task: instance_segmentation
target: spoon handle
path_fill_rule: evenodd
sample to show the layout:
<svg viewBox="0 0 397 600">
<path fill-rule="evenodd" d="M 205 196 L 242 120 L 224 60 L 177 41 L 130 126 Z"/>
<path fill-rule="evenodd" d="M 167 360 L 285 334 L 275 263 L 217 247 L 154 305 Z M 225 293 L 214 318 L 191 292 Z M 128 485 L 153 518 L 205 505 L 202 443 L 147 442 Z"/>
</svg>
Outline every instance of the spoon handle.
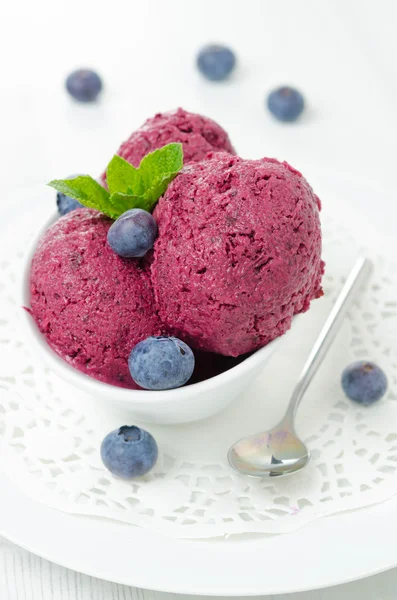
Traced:
<svg viewBox="0 0 397 600">
<path fill-rule="evenodd" d="M 286 418 L 290 418 L 292 422 L 301 399 L 311 380 L 321 364 L 333 341 L 354 299 L 356 293 L 373 268 L 370 260 L 364 257 L 360 257 L 352 269 L 314 345 L 306 362 L 292 396 L 287 412 Z"/>
</svg>

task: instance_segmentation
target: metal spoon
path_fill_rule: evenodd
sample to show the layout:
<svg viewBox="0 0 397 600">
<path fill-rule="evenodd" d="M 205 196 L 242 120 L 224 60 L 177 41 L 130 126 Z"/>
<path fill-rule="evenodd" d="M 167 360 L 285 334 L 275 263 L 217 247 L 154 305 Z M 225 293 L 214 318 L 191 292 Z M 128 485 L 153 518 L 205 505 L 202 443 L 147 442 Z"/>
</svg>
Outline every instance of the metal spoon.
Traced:
<svg viewBox="0 0 397 600">
<path fill-rule="evenodd" d="M 349 275 L 335 303 L 307 360 L 293 393 L 285 415 L 281 422 L 271 430 L 243 438 L 232 446 L 228 453 L 228 459 L 231 466 L 240 473 L 256 477 L 273 477 L 287 475 L 300 470 L 307 464 L 310 458 L 310 452 L 294 431 L 294 421 L 297 410 L 304 393 L 323 360 L 334 339 L 337 332 L 359 288 L 372 269 L 372 263 L 367 258 L 361 257 L 357 261 Z"/>
</svg>

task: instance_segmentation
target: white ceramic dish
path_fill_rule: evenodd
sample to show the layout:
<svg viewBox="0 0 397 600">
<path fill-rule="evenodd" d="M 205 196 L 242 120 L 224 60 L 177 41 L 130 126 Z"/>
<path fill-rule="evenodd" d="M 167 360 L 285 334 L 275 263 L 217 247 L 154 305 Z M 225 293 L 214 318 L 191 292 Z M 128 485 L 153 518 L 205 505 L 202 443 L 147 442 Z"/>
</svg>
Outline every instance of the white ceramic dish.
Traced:
<svg viewBox="0 0 397 600">
<path fill-rule="evenodd" d="M 30 314 L 21 310 L 20 320 L 34 353 L 56 374 L 78 388 L 97 398 L 109 403 L 115 408 L 128 409 L 136 418 L 148 422 L 165 424 L 189 422 L 209 417 L 219 412 L 224 408 L 254 381 L 279 345 L 280 339 L 275 340 L 226 372 L 201 382 L 173 390 L 157 391 L 132 390 L 120 388 L 98 381 L 76 370 L 55 353 L 47 343 Z M 25 255 L 21 286 L 21 305 L 30 306 L 29 280 L 31 261 L 38 241 L 46 229 L 56 220 L 54 215 L 34 237 Z"/>
<path fill-rule="evenodd" d="M 293 533 L 275 536 L 233 536 L 227 540 L 198 541 L 173 539 L 150 531 L 102 519 L 79 517 L 60 512 L 31 500 L 10 483 L 4 476 L 0 475 L 0 534 L 26 549 L 67 568 L 110 581 L 155 590 L 194 595 L 247 596 L 290 593 L 331 586 L 378 573 L 397 566 L 397 552 L 395 542 L 397 534 L 397 499 L 393 498 L 384 504 L 319 520 Z"/>
</svg>

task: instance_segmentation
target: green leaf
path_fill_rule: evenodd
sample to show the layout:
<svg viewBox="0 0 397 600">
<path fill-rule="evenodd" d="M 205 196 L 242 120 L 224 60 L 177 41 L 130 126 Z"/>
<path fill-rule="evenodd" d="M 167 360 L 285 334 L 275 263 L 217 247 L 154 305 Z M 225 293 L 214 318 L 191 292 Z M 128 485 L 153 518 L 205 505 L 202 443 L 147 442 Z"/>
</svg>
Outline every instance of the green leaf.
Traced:
<svg viewBox="0 0 397 600">
<path fill-rule="evenodd" d="M 60 180 L 53 180 L 48 185 L 54 188 L 58 191 L 75 199 L 85 206 L 98 210 L 103 213 L 114 219 L 119 216 L 115 210 L 109 200 L 110 196 L 109 192 L 102 187 L 96 180 L 89 176 L 78 176 L 72 179 Z"/>
<path fill-rule="evenodd" d="M 141 175 L 146 190 L 152 189 L 157 185 L 162 185 L 163 180 L 171 181 L 173 177 L 179 172 L 183 165 L 183 151 L 181 143 L 171 143 L 161 148 L 156 150 L 144 157 L 141 162 L 138 169 Z M 164 193 L 165 189 L 159 196 Z"/>
<path fill-rule="evenodd" d="M 165 192 L 170 182 L 175 178 L 178 173 L 176 172 L 165 174 L 162 178 L 154 179 L 152 187 L 146 190 L 144 197 L 150 202 L 151 208 L 155 205 L 157 201 Z"/>
<path fill-rule="evenodd" d="M 120 215 L 132 208 L 141 208 L 149 212 L 153 209 L 158 199 L 164 194 L 168 185 L 181 169 L 183 165 L 183 154 L 182 143 L 171 143 L 145 156 L 137 169 L 119 156 L 114 156 L 107 167 L 107 183 L 109 190 L 104 189 L 98 182 L 89 176 L 78 176 L 72 179 L 60 180 L 53 180 L 48 185 L 65 194 L 77 200 L 85 206 L 98 210 L 113 219 L 117 219 Z"/>
<path fill-rule="evenodd" d="M 119 193 L 124 195 L 119 199 L 123 207 L 128 201 L 125 195 L 129 196 L 133 204 L 127 208 L 144 207 L 146 201 L 146 210 L 151 211 L 157 201 L 165 192 L 169 184 L 183 166 L 183 154 L 182 143 L 171 143 L 146 155 L 142 160 L 138 170 L 122 158 L 115 155 L 107 167 L 107 184 L 112 195 Z M 113 199 L 113 203 L 116 207 L 116 195 Z M 138 207 L 138 198 L 142 199 Z"/>
<path fill-rule="evenodd" d="M 114 192 L 110 197 L 110 202 L 117 213 L 119 213 L 119 217 L 123 213 L 133 208 L 140 208 L 149 212 L 150 212 L 151 206 L 149 201 L 142 197 L 129 194 L 125 194 L 120 192 Z"/>
<path fill-rule="evenodd" d="M 137 196 L 142 196 L 144 192 L 144 187 L 140 172 L 129 163 L 119 156 L 115 155 L 110 162 L 107 168 L 107 183 L 110 193 L 120 192 L 126 194 Z"/>
</svg>

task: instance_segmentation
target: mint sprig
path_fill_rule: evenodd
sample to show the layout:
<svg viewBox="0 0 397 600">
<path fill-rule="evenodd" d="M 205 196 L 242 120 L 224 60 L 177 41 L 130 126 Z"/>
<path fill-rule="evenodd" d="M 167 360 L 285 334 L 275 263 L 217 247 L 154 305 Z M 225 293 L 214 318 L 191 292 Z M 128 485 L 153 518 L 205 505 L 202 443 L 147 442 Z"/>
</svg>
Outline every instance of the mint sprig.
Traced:
<svg viewBox="0 0 397 600">
<path fill-rule="evenodd" d="M 157 201 L 165 192 L 169 184 L 175 177 L 183 166 L 183 151 L 181 143 L 171 143 L 145 156 L 137 169 L 117 155 L 113 157 L 106 170 L 108 190 L 104 189 L 99 183 L 89 176 L 79 176 L 72 179 L 58 180 L 51 181 L 48 185 L 65 194 L 77 200 L 85 206 L 98 210 L 115 220 L 126 211 L 132 208 L 142 208 L 150 212 L 154 207 Z"/>
</svg>

